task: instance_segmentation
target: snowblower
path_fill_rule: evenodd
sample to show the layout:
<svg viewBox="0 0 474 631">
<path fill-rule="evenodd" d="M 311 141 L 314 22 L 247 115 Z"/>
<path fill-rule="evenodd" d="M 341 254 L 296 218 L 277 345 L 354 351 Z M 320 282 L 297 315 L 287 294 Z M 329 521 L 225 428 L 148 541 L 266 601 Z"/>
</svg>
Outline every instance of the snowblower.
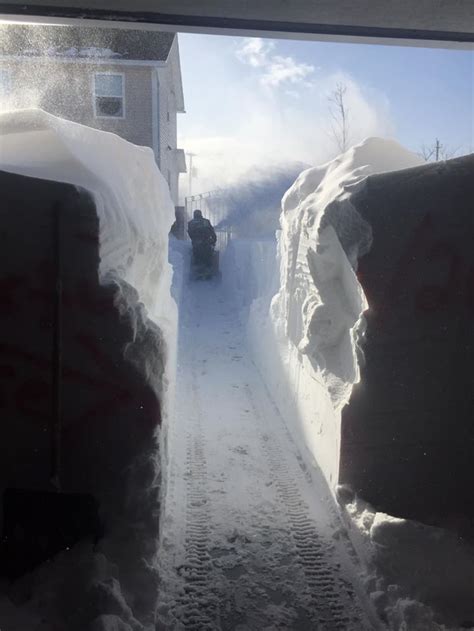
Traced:
<svg viewBox="0 0 474 631">
<path fill-rule="evenodd" d="M 219 250 L 214 250 L 213 246 L 207 245 L 199 247 L 194 246 L 192 251 L 190 277 L 192 281 L 201 280 L 209 280 L 219 276 Z"/>
</svg>

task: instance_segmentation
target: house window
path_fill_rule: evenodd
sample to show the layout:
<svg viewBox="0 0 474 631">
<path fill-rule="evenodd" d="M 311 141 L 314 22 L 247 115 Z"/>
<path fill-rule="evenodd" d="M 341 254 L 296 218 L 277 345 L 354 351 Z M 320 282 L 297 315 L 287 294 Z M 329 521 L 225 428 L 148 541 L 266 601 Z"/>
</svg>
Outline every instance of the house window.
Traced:
<svg viewBox="0 0 474 631">
<path fill-rule="evenodd" d="M 104 117 L 123 118 L 125 110 L 124 97 L 124 74 L 102 73 L 96 73 L 94 76 L 94 104 L 95 116 L 102 118 Z"/>
<path fill-rule="evenodd" d="M 4 98 L 10 95 L 11 91 L 11 75 L 9 71 L 4 69 L 0 69 L 0 98 Z"/>
</svg>

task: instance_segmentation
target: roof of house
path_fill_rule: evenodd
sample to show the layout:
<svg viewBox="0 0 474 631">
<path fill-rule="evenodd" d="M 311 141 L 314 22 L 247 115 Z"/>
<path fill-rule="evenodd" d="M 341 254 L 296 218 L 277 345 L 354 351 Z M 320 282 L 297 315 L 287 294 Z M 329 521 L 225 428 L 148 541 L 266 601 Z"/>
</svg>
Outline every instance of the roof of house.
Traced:
<svg viewBox="0 0 474 631">
<path fill-rule="evenodd" d="M 75 26 L 14 25 L 0 25 L 0 56 L 57 57 L 70 57 L 89 58 L 94 57 L 130 60 L 166 61 L 174 41 L 175 33 L 150 30 L 139 30 L 82 26 Z"/>
</svg>

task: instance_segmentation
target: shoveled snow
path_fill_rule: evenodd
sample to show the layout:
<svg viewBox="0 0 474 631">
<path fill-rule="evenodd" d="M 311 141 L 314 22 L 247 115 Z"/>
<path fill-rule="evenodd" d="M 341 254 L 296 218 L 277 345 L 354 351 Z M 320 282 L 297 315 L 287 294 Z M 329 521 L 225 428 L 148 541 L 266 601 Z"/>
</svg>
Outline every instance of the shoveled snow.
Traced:
<svg viewBox="0 0 474 631">
<path fill-rule="evenodd" d="M 240 240 L 232 241 L 223 260 L 231 290 L 238 302 L 237 310 L 247 331 L 250 351 L 270 392 L 300 448 L 315 483 L 321 469 L 333 492 L 338 476 L 340 410 L 347 401 L 353 385 L 358 379 L 359 337 L 364 335 L 363 310 L 369 307 L 354 273 L 358 260 L 371 246 L 371 229 L 358 215 L 351 203 L 351 194 L 363 185 L 367 175 L 417 166 L 421 160 L 392 141 L 371 138 L 328 164 L 303 172 L 284 197 L 280 231 L 276 247 L 270 241 Z M 474 551 L 472 545 L 452 533 L 377 512 L 370 506 L 354 499 L 351 490 L 339 487 L 336 494 L 345 508 L 346 527 L 338 531 L 341 536 L 348 533 L 366 567 L 367 574 L 364 584 L 379 614 L 393 631 L 442 631 L 448 629 L 474 628 Z"/>
<path fill-rule="evenodd" d="M 358 630 L 375 628 L 368 601 L 360 597 L 357 571 L 351 566 L 351 548 L 343 537 L 335 539 L 338 521 L 329 491 L 322 478 L 312 481 L 301 454 L 289 435 L 279 410 L 252 361 L 236 303 L 225 287 L 232 280 L 224 275 L 223 283 L 184 283 L 181 303 L 176 413 L 168 435 L 169 468 L 159 557 L 162 585 L 159 600 L 158 629 L 206 629 L 223 630 L 340 628 Z M 180 284 L 179 266 L 175 279 L 176 285 Z"/>
<path fill-rule="evenodd" d="M 394 631 L 405 629 L 412 631 L 441 631 L 474 628 L 474 546 L 455 533 L 409 520 L 397 518 L 380 512 L 358 498 L 343 504 L 351 539 L 356 546 L 360 558 L 364 560 L 367 570 L 366 588 L 380 615 Z"/>
<path fill-rule="evenodd" d="M 55 117 L 41 110 L 33 109 L 0 114 L 1 153 L 0 166 L 3 170 L 28 176 L 72 184 L 90 192 L 94 196 L 100 223 L 100 276 L 103 283 L 113 278 L 124 281 L 136 289 L 150 319 L 158 325 L 168 346 L 172 350 L 175 344 L 177 312 L 175 303 L 170 294 L 172 271 L 167 259 L 169 230 L 174 220 L 174 209 L 166 182 L 158 169 L 151 149 L 135 146 L 115 135 Z M 167 374 L 172 375 L 174 371 L 171 366 Z"/>
<path fill-rule="evenodd" d="M 415 166 L 420 163 L 420 158 L 406 150 L 394 141 L 372 138 L 356 146 L 327 164 L 303 171 L 282 200 L 281 229 L 277 235 L 276 263 L 271 257 L 260 263 L 257 256 L 249 255 L 245 263 L 248 278 L 266 277 L 264 291 L 256 297 L 241 292 L 248 315 L 247 330 L 255 361 L 289 425 L 295 439 L 303 450 L 309 451 L 333 490 L 338 481 L 341 409 L 348 401 L 354 384 L 359 380 L 360 338 L 364 332 L 363 312 L 369 307 L 355 273 L 358 258 L 371 247 L 371 227 L 360 217 L 351 204 L 351 195 L 369 174 Z M 255 263 L 250 271 L 248 264 Z"/>
<path fill-rule="evenodd" d="M 180 304 L 179 362 L 174 416 L 167 419 L 166 451 L 167 471 L 158 563 L 161 576 L 157 629 L 268 629 L 362 629 L 382 628 L 373 613 L 376 608 L 394 631 L 442 631 L 452 622 L 453 607 L 465 606 L 466 624 L 471 620 L 472 559 L 470 550 L 446 533 L 375 512 L 347 495 L 344 526 L 333 503 L 338 476 L 340 412 L 359 376 L 359 338 L 363 333 L 363 312 L 369 307 L 355 274 L 358 258 L 371 246 L 371 229 L 352 208 L 350 196 L 369 174 L 415 166 L 421 161 L 394 142 L 371 138 L 328 164 L 303 172 L 285 196 L 278 241 L 232 241 L 223 259 L 224 283 L 186 283 L 190 248 L 174 241 L 170 256 L 175 270 L 173 295 Z M 144 185 L 138 174 L 150 168 L 151 153 L 140 149 L 131 164 L 117 139 L 94 145 L 95 154 L 76 148 L 83 129 L 36 112 L 0 118 L 10 132 L 8 170 L 44 178 L 51 169 L 58 178 L 92 190 L 98 205 L 103 230 L 101 273 L 103 280 L 116 273 L 137 288 L 148 311 L 173 346 L 175 309 L 168 291 L 170 276 L 165 238 L 172 221 L 170 201 L 162 196 L 161 177 Z M 116 608 L 96 618 L 93 631 L 140 629 L 119 590 L 113 567 L 94 557 L 102 573 L 99 585 L 86 583 Z M 358 556 L 349 542 L 348 531 L 369 571 L 365 586 L 373 604 L 364 597 Z M 48 166 L 27 156 L 31 144 L 44 147 Z M 116 243 L 125 230 L 124 250 L 109 252 L 105 245 Z M 47 576 L 35 594 L 48 601 Z M 159 219 L 152 214 L 161 205 L 169 210 Z M 130 202 L 134 200 L 137 217 L 127 214 Z M 445 567 L 452 567 L 452 578 L 447 588 Z M 171 409 L 173 389 L 171 381 L 166 391 Z M 74 577 L 74 554 L 68 557 Z M 78 549 L 78 565 L 85 558 Z"/>
<path fill-rule="evenodd" d="M 357 266 L 357 259 L 371 248 L 371 228 L 357 213 L 350 201 L 352 192 L 368 175 L 411 167 L 421 163 L 421 159 L 393 141 L 371 138 L 356 146 L 329 163 L 303 172 L 284 196 L 282 203 L 280 249 L 280 290 L 272 303 L 272 318 L 280 338 L 285 337 L 304 355 L 308 356 L 315 370 L 324 379 L 336 410 L 347 402 L 353 385 L 359 380 L 356 340 L 361 314 L 369 307 L 353 271 Z"/>
<path fill-rule="evenodd" d="M 174 218 L 174 210 L 167 185 L 156 165 L 152 150 L 132 145 L 115 135 L 56 118 L 40 110 L 22 110 L 0 114 L 0 170 L 70 184 L 85 189 L 94 197 L 99 221 L 99 281 L 104 284 L 113 283 L 118 314 L 130 320 L 135 339 L 123 349 L 124 357 L 135 365 L 158 395 L 163 418 L 170 413 L 169 404 L 173 399 L 177 313 L 176 305 L 170 293 L 171 268 L 168 262 L 168 234 Z M 123 491 L 128 513 L 110 531 L 97 550 L 81 546 L 62 554 L 15 585 L 13 598 L 20 617 L 30 610 L 56 624 L 55 628 L 86 629 L 86 623 L 96 617 L 95 630 L 144 629 L 134 617 L 125 599 L 149 604 L 148 618 L 152 617 L 156 592 L 156 570 L 151 566 L 157 543 L 157 519 L 158 501 L 156 488 L 160 465 L 157 432 L 155 444 L 149 445 L 152 455 L 136 454 L 136 460 L 127 473 L 127 487 Z M 0 628 L 9 630 L 2 615 L 10 615 L 13 606 L 5 597 L 0 612 Z M 114 559 L 120 566 L 120 574 L 107 559 Z"/>
</svg>

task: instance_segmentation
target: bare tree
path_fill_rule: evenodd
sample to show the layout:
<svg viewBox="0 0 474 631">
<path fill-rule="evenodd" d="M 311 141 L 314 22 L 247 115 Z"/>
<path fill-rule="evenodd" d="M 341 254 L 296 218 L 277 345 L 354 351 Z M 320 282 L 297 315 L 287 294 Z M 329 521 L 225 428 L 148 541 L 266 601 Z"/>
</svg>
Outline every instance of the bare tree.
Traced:
<svg viewBox="0 0 474 631">
<path fill-rule="evenodd" d="M 419 154 L 426 162 L 433 161 L 446 160 L 451 158 L 455 156 L 458 152 L 460 148 L 453 149 L 441 143 L 437 137 L 434 143 L 430 145 L 422 145 L 421 150 Z"/>
<path fill-rule="evenodd" d="M 336 87 L 328 98 L 329 102 L 329 109 L 331 117 L 331 134 L 337 145 L 340 152 L 345 152 L 349 144 L 349 111 L 347 107 L 346 100 L 347 86 L 343 83 L 337 83 Z"/>
</svg>

